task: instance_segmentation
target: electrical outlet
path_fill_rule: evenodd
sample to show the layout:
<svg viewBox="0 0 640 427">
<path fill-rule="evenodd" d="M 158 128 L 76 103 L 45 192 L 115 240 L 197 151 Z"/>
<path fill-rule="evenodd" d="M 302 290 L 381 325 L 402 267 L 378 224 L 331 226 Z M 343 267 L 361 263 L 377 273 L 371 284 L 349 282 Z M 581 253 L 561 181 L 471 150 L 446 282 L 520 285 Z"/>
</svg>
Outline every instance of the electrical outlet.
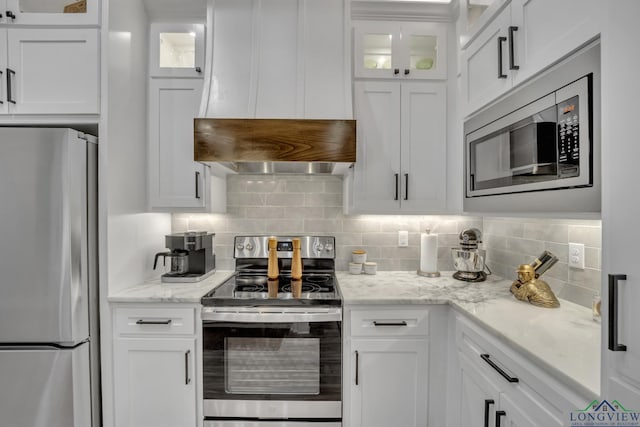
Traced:
<svg viewBox="0 0 640 427">
<path fill-rule="evenodd" d="M 398 231 L 398 247 L 408 247 L 408 231 Z"/>
<path fill-rule="evenodd" d="M 569 243 L 569 266 L 574 268 L 581 269 L 585 269 L 585 248 L 584 244 L 576 243 Z"/>
</svg>

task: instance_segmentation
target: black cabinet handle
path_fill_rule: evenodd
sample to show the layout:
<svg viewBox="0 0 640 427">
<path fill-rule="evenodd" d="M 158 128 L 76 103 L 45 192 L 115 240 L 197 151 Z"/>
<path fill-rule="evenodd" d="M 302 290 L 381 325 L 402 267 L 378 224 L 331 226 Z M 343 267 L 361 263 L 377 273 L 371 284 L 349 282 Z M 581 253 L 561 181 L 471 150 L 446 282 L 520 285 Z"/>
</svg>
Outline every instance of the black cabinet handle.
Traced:
<svg viewBox="0 0 640 427">
<path fill-rule="evenodd" d="M 196 199 L 200 199 L 199 186 L 200 176 L 200 172 L 196 171 L 195 174 L 195 197 Z"/>
<path fill-rule="evenodd" d="M 508 382 L 513 383 L 519 382 L 519 379 L 516 377 L 512 377 L 510 376 L 490 359 L 490 355 L 488 354 L 480 354 L 481 358 L 486 362 L 504 378 L 508 381 Z"/>
<path fill-rule="evenodd" d="M 502 49 L 502 45 L 507 39 L 507 37 L 500 36 L 497 40 L 498 42 L 498 78 L 507 78 L 507 74 L 503 74 L 502 65 L 503 58 Z"/>
<path fill-rule="evenodd" d="M 518 70 L 520 66 L 515 64 L 514 41 L 514 33 L 519 30 L 517 26 L 509 26 L 508 31 L 509 29 L 509 53 L 510 57 L 509 58 L 510 70 Z"/>
<path fill-rule="evenodd" d="M 6 16 L 11 19 L 13 20 L 17 18 L 16 17 L 15 14 L 11 11 L 6 11 Z"/>
<path fill-rule="evenodd" d="M 404 174 L 405 178 L 405 195 L 404 200 L 408 200 L 408 182 L 409 182 L 408 178 L 409 174 L 407 173 Z"/>
<path fill-rule="evenodd" d="M 485 399 L 484 404 L 484 427 L 489 427 L 489 406 L 496 403 L 493 399 Z"/>
<path fill-rule="evenodd" d="M 0 81 L 2 78 L 3 71 L 1 70 L 0 70 Z M 0 98 L 0 105 L 4 104 L 4 100 L 3 102 Z M 0 18 L 2 18 L 2 16 L 0 13 Z"/>
<path fill-rule="evenodd" d="M 397 172 L 395 175 L 394 173 L 395 179 L 395 195 L 394 200 L 396 200 L 397 202 L 399 195 L 399 187 L 398 189 L 399 183 L 399 175 Z"/>
<path fill-rule="evenodd" d="M 409 75 L 410 73 L 410 69 L 404 69 L 404 75 Z"/>
<path fill-rule="evenodd" d="M 195 70 L 197 73 L 201 73 L 202 71 L 201 67 L 197 66 L 196 68 L 195 66 Z"/>
<path fill-rule="evenodd" d="M 398 68 L 395 68 L 394 71 L 394 75 L 398 75 L 400 71 Z"/>
<path fill-rule="evenodd" d="M 15 76 L 15 71 L 12 70 L 8 68 L 6 69 L 7 73 L 7 101 L 11 103 L 16 104 L 16 100 L 13 97 L 13 92 L 12 88 L 13 84 L 13 80 L 12 76 Z"/>
<path fill-rule="evenodd" d="M 608 349 L 611 351 L 626 351 L 627 349 L 626 345 L 620 344 L 618 342 L 618 282 L 622 280 L 627 280 L 626 274 L 609 274 L 608 277 L 608 332 L 609 336 Z"/>
<path fill-rule="evenodd" d="M 172 319 L 160 320 L 148 320 L 140 319 L 136 321 L 136 324 L 141 325 L 168 325 L 172 323 Z"/>
<path fill-rule="evenodd" d="M 394 322 L 383 322 L 373 321 L 374 326 L 378 327 L 379 326 L 406 326 L 408 325 L 406 321 Z"/>
<path fill-rule="evenodd" d="M 501 425 L 501 417 L 506 416 L 506 412 L 501 410 L 502 411 L 496 411 L 496 418 L 495 427 L 500 427 Z"/>
<path fill-rule="evenodd" d="M 358 375 L 359 371 L 359 355 L 358 351 L 355 351 L 355 385 L 359 385 L 359 379 Z"/>
<path fill-rule="evenodd" d="M 191 381 L 190 377 L 189 376 L 189 360 L 190 350 L 187 350 L 185 353 L 185 385 L 188 385 Z"/>
</svg>

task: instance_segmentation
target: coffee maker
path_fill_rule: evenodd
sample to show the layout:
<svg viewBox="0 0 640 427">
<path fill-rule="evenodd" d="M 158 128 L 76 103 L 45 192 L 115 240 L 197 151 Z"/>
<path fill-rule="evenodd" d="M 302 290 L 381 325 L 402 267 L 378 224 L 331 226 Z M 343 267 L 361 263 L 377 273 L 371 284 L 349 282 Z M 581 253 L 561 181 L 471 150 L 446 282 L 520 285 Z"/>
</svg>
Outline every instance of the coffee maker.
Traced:
<svg viewBox="0 0 640 427">
<path fill-rule="evenodd" d="M 213 246 L 213 239 L 214 233 L 209 233 L 201 231 L 192 231 L 181 233 L 174 233 L 165 236 L 165 245 L 171 251 L 157 253 L 155 256 L 153 269 L 157 266 L 158 258 L 163 257 L 163 264 L 166 268 L 167 257 L 170 259 L 170 267 L 168 271 L 160 277 L 162 282 L 196 282 L 201 281 L 215 272 L 215 256 Z"/>
<path fill-rule="evenodd" d="M 485 255 L 485 251 L 477 247 L 482 241 L 482 235 L 479 229 L 473 228 L 462 230 L 459 236 L 460 243 L 460 247 L 451 249 L 455 269 L 457 270 L 452 276 L 459 280 L 471 282 L 480 282 L 486 280 L 488 267 L 484 264 Z"/>
</svg>

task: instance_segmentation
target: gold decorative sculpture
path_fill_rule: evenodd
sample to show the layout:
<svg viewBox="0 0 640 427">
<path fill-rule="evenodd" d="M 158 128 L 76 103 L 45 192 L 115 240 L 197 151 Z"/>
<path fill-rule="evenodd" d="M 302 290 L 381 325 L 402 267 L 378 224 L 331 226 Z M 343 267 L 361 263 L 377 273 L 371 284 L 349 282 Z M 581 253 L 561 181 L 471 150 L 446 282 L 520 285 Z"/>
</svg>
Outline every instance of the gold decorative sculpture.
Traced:
<svg viewBox="0 0 640 427">
<path fill-rule="evenodd" d="M 519 300 L 526 301 L 534 305 L 547 308 L 556 308 L 561 305 L 555 295 L 547 283 L 539 278 L 541 274 L 557 262 L 557 258 L 550 253 L 546 251 L 531 265 L 525 264 L 520 265 L 518 269 L 518 280 L 514 281 L 510 289 L 511 293 Z"/>
</svg>

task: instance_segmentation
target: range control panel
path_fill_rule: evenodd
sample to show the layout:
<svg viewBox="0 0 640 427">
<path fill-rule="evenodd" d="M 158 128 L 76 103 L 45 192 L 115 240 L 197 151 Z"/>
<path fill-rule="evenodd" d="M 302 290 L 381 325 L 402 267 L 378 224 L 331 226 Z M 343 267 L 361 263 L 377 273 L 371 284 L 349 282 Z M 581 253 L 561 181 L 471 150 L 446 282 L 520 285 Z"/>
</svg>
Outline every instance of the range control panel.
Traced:
<svg viewBox="0 0 640 427">
<path fill-rule="evenodd" d="M 298 238 L 301 242 L 301 257 L 315 259 L 335 259 L 335 237 L 331 236 L 236 236 L 234 240 L 234 258 L 268 258 L 268 243 L 269 239 L 275 237 L 277 240 L 277 253 L 279 258 L 293 258 L 293 239 Z"/>
</svg>

